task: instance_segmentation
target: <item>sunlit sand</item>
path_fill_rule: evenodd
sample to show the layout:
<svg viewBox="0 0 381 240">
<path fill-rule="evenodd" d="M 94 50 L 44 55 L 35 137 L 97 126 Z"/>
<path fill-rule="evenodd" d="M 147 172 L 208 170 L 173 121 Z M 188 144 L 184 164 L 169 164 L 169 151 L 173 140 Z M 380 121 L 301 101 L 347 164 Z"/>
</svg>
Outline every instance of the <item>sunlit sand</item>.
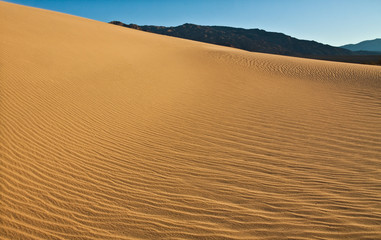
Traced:
<svg viewBox="0 0 381 240">
<path fill-rule="evenodd" d="M 256 53 L 153 34 L 59 13 L 0 2 L 0 158 L 1 162 L 0 239 L 318 239 L 381 239 L 381 67 L 319 61 Z"/>
</svg>

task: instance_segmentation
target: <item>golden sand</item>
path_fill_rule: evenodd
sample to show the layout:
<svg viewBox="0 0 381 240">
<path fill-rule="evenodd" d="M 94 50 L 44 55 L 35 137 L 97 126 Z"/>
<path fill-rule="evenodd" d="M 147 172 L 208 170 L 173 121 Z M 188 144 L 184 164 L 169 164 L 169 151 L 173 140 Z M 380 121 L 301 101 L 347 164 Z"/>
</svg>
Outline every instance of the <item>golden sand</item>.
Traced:
<svg viewBox="0 0 381 240">
<path fill-rule="evenodd" d="M 294 239 L 381 239 L 381 67 L 319 61 L 250 52 L 153 34 L 59 13 L 0 2 L 0 168 L 0 239 Z"/>
</svg>

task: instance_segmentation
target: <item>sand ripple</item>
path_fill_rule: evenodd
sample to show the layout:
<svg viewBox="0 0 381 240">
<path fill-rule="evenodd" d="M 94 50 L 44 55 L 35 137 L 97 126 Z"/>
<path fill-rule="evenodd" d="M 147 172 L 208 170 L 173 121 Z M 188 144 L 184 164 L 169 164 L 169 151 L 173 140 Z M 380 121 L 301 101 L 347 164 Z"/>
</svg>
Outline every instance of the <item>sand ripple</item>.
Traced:
<svg viewBox="0 0 381 240">
<path fill-rule="evenodd" d="M 381 239 L 381 67 L 337 63 L 253 53 L 147 33 L 58 13 L 0 2 L 0 121 L 0 177 L 1 195 L 0 207 L 1 223 L 0 234 L 2 239 L 330 239 Z"/>
</svg>

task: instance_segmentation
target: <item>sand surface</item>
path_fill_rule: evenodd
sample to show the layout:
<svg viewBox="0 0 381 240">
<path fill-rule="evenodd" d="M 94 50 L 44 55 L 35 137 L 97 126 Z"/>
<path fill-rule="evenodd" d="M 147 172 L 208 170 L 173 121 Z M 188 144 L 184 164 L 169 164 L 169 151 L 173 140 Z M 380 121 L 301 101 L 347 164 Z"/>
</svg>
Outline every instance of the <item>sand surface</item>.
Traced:
<svg viewBox="0 0 381 240">
<path fill-rule="evenodd" d="M 152 34 L 64 14 L 0 2 L 0 168 L 0 239 L 287 239 L 381 239 L 381 67 L 319 61 L 255 53 Z"/>
</svg>

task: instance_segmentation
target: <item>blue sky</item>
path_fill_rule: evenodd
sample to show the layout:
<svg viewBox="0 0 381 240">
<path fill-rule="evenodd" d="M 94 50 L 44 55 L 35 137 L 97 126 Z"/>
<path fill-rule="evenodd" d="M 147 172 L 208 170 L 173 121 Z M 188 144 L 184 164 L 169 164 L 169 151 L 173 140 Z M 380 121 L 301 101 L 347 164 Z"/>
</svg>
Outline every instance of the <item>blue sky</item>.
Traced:
<svg viewBox="0 0 381 240">
<path fill-rule="evenodd" d="M 248 28 L 258 28 L 270 31 L 281 32 L 302 39 L 312 40 L 336 46 L 377 38 L 381 38 L 381 0 L 255 0 L 7 0 L 11 2 L 41 8 L 62 12 L 97 20 L 107 22 L 113 20 L 117 20 L 127 23 L 133 23 L 141 25 L 152 25 L 175 26 L 185 23 L 192 23 L 204 25 L 219 25 Z"/>
</svg>

